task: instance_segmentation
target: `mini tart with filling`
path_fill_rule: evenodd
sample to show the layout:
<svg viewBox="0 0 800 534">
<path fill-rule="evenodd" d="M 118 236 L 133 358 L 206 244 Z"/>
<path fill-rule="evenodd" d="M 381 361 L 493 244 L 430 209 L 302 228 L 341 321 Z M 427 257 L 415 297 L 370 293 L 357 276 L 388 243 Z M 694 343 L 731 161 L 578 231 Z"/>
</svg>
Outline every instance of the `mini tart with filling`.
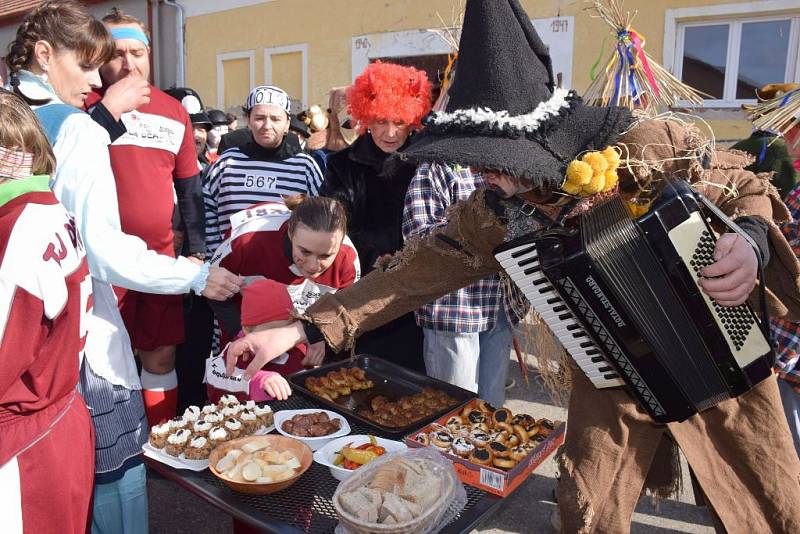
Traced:
<svg viewBox="0 0 800 534">
<path fill-rule="evenodd" d="M 437 431 L 429 433 L 430 444 L 438 448 L 446 451 L 449 450 L 453 442 L 453 436 L 449 433 L 445 431 Z"/>
<path fill-rule="evenodd" d="M 549 436 L 554 429 L 554 424 L 551 420 L 544 418 L 535 421 L 539 428 L 539 433 L 545 437 Z"/>
<path fill-rule="evenodd" d="M 183 428 L 168 436 L 165 452 L 171 456 L 178 457 L 185 449 L 191 436 L 191 430 Z"/>
<path fill-rule="evenodd" d="M 467 458 L 471 454 L 475 447 L 467 438 L 462 437 L 458 437 L 452 442 L 451 450 L 457 455 L 463 458 Z"/>
<path fill-rule="evenodd" d="M 224 427 L 230 436 L 231 439 L 235 439 L 243 435 L 244 435 L 244 426 L 241 421 L 235 418 L 227 418 L 224 423 Z"/>
<path fill-rule="evenodd" d="M 496 408 L 486 401 L 484 400 L 479 400 L 477 404 L 477 409 L 485 413 L 489 414 L 493 413 L 496 409 Z"/>
<path fill-rule="evenodd" d="M 224 421 L 224 418 L 222 414 L 218 412 L 212 412 L 214 413 L 209 413 L 204 416 L 203 421 L 210 423 L 213 425 L 218 425 Z"/>
<path fill-rule="evenodd" d="M 201 435 L 190 440 L 184 451 L 184 455 L 186 459 L 195 460 L 207 460 L 212 450 L 211 444 L 209 439 Z"/>
<path fill-rule="evenodd" d="M 515 414 L 510 423 L 510 424 L 515 425 L 520 425 L 524 427 L 527 427 L 535 424 L 535 418 L 528 414 Z"/>
<path fill-rule="evenodd" d="M 182 417 L 175 417 L 168 422 L 173 433 L 181 429 L 189 427 L 189 422 Z"/>
<path fill-rule="evenodd" d="M 239 400 L 235 396 L 231 394 L 221 395 L 221 398 L 219 399 L 218 406 L 221 408 L 231 405 L 235 405 L 239 404 Z"/>
<path fill-rule="evenodd" d="M 469 438 L 472 443 L 475 447 L 482 448 L 486 447 L 493 441 L 490 435 L 482 431 L 471 431 Z"/>
<path fill-rule="evenodd" d="M 516 446 L 511 449 L 511 458 L 518 462 L 522 460 L 530 453 L 530 449 L 523 446 Z"/>
<path fill-rule="evenodd" d="M 462 427 L 465 423 L 464 419 L 459 416 L 452 416 L 446 421 L 445 426 L 449 428 L 457 428 Z"/>
<path fill-rule="evenodd" d="M 513 419 L 513 416 L 510 411 L 506 408 L 501 408 L 494 411 L 491 416 L 493 422 L 495 426 L 504 425 L 510 424 Z"/>
<path fill-rule="evenodd" d="M 518 462 L 512 458 L 499 457 L 495 456 L 492 465 L 495 467 L 506 470 L 510 469 L 516 466 Z"/>
<path fill-rule="evenodd" d="M 256 405 L 252 411 L 256 414 L 260 422 L 260 427 L 268 427 L 272 425 L 274 421 L 274 415 L 269 405 Z"/>
<path fill-rule="evenodd" d="M 172 433 L 170 422 L 167 422 L 160 425 L 154 425 L 150 430 L 149 441 L 150 445 L 157 449 L 163 449 L 166 445 L 168 436 Z"/>
<path fill-rule="evenodd" d="M 479 410 L 471 410 L 467 415 L 467 420 L 470 424 L 474 425 L 482 423 L 486 423 L 488 420 L 486 413 Z"/>
<path fill-rule="evenodd" d="M 244 428 L 244 432 L 247 434 L 253 434 L 261 425 L 260 421 L 254 412 L 250 411 L 242 411 L 239 415 L 239 420 L 242 424 Z"/>
<path fill-rule="evenodd" d="M 220 410 L 220 412 L 224 419 L 236 418 L 243 408 L 239 403 L 235 405 L 230 405 L 225 407 Z"/>
<path fill-rule="evenodd" d="M 211 428 L 208 434 L 208 438 L 211 444 L 212 448 L 231 439 L 230 435 L 224 427 L 220 426 L 216 426 Z"/>
<path fill-rule="evenodd" d="M 492 464 L 494 457 L 492 453 L 487 449 L 475 448 L 470 454 L 468 458 L 470 462 L 480 465 L 487 466 Z"/>
<path fill-rule="evenodd" d="M 430 443 L 429 437 L 427 433 L 421 432 L 422 433 L 418 433 L 414 438 L 414 442 L 415 441 L 424 445 L 424 446 L 428 446 Z"/>
<path fill-rule="evenodd" d="M 192 429 L 195 436 L 203 436 L 203 437 L 207 436 L 213 425 L 212 423 L 205 421 L 198 421 L 193 424 Z"/>
<path fill-rule="evenodd" d="M 492 441 L 487 448 L 492 453 L 494 457 L 505 458 L 510 458 L 511 454 L 510 448 L 503 443 L 496 441 Z"/>
<path fill-rule="evenodd" d="M 183 415 L 183 419 L 189 422 L 189 423 L 193 423 L 199 420 L 201 415 L 201 409 L 197 406 L 192 405 L 187 408 L 186 409 Z"/>
</svg>

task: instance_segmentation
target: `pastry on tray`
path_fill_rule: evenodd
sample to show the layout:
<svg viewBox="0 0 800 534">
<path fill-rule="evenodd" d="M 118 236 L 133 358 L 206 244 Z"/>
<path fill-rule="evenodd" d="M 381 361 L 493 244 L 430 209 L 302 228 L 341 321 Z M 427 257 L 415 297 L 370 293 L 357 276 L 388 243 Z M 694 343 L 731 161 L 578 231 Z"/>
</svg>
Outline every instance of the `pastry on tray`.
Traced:
<svg viewBox="0 0 800 534">
<path fill-rule="evenodd" d="M 434 423 L 427 429 L 414 435 L 411 439 L 426 446 L 431 446 L 442 452 L 455 455 L 482 466 L 489 466 L 505 470 L 510 470 L 526 457 L 543 441 L 548 437 L 555 427 L 553 421 L 543 418 L 538 420 L 527 414 L 514 414 L 506 408 L 496 409 L 482 399 L 464 406 L 460 413 L 447 418 L 444 425 Z"/>
<path fill-rule="evenodd" d="M 154 425 L 150 430 L 149 441 L 150 445 L 157 449 L 162 449 L 166 446 L 167 438 L 172 432 L 170 423 L 167 422 L 160 425 Z"/>
<path fill-rule="evenodd" d="M 207 437 L 199 436 L 190 440 L 184 452 L 184 458 L 191 460 L 207 460 L 212 450 L 211 444 Z"/>
<path fill-rule="evenodd" d="M 185 428 L 183 428 L 169 435 L 167 439 L 167 443 L 164 451 L 171 456 L 177 457 L 184 451 L 187 446 L 192 434 L 190 430 Z"/>
</svg>

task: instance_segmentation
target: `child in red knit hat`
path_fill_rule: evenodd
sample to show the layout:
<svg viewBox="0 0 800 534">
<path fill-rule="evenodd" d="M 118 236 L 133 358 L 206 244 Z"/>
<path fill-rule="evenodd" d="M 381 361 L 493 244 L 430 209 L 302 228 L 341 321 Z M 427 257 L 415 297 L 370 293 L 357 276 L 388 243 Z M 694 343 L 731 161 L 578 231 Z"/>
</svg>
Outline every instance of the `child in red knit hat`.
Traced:
<svg viewBox="0 0 800 534">
<path fill-rule="evenodd" d="M 263 279 L 252 283 L 242 290 L 241 318 L 242 332 L 240 336 L 252 332 L 287 325 L 292 321 L 293 304 L 285 285 L 273 280 Z M 284 400 L 291 395 L 291 389 L 284 376 L 303 370 L 302 361 L 306 355 L 307 345 L 302 344 L 292 348 L 286 353 L 267 364 L 251 378 L 249 385 L 249 395 L 239 392 L 233 392 L 241 400 L 252 400 L 257 402 L 277 399 Z M 224 394 L 231 393 L 224 388 L 223 383 L 212 379 L 207 373 L 209 401 L 215 402 Z M 245 369 L 250 359 L 240 358 L 237 364 L 238 368 Z M 224 350 L 221 366 L 224 371 Z"/>
</svg>

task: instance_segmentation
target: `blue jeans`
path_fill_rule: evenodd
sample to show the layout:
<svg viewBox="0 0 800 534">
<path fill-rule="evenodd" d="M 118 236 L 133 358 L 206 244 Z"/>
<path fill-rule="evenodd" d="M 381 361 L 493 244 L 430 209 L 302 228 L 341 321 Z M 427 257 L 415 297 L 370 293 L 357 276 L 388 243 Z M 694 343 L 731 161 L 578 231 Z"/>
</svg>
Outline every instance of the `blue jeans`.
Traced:
<svg viewBox="0 0 800 534">
<path fill-rule="evenodd" d="M 427 374 L 432 377 L 478 393 L 479 397 L 498 407 L 502 406 L 505 400 L 505 385 L 507 377 L 513 330 L 504 311 L 500 310 L 494 327 L 488 331 L 477 333 L 458 333 L 429 329 L 424 329 L 424 356 Z"/>
<path fill-rule="evenodd" d="M 784 410 L 796 450 L 800 458 L 800 394 L 795 392 L 786 380 L 778 378 L 778 385 Z"/>
<path fill-rule="evenodd" d="M 92 524 L 92 534 L 148 534 L 148 509 L 145 466 L 140 464 L 135 467 L 128 469 L 120 479 L 110 483 L 95 485 Z"/>
</svg>

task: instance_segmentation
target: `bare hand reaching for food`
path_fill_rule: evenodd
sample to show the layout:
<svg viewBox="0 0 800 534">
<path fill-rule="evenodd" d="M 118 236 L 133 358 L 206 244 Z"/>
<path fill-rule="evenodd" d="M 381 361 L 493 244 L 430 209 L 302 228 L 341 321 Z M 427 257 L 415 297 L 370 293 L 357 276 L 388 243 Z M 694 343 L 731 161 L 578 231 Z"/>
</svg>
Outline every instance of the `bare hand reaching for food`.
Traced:
<svg viewBox="0 0 800 534">
<path fill-rule="evenodd" d="M 226 353 L 226 374 L 232 374 L 238 358 L 249 352 L 253 356 L 244 373 L 245 378 L 251 378 L 266 364 L 298 344 L 306 341 L 305 333 L 300 322 L 296 321 L 287 326 L 266 329 L 256 332 L 252 332 L 230 344 Z"/>
<path fill-rule="evenodd" d="M 263 378 L 261 385 L 265 392 L 276 400 L 286 400 L 292 393 L 290 385 L 283 376 L 277 373 L 271 372 Z"/>
</svg>

